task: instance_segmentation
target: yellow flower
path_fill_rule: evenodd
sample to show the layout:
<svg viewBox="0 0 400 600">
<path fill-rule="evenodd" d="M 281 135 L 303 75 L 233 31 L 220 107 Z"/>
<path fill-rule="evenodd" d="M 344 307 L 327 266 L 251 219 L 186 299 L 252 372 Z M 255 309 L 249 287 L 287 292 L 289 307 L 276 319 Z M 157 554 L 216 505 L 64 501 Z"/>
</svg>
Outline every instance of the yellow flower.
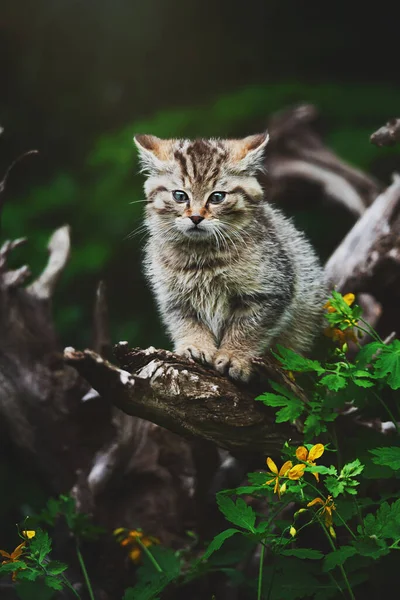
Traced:
<svg viewBox="0 0 400 600">
<path fill-rule="evenodd" d="M 143 532 L 139 530 L 124 530 L 125 535 L 124 536 L 120 541 L 120 546 L 125 546 L 131 544 L 135 542 L 139 539 L 143 538 Z"/>
<path fill-rule="evenodd" d="M 336 327 L 327 327 L 324 331 L 324 335 L 330 338 L 334 341 L 338 341 L 341 347 L 342 347 L 349 341 L 357 342 L 357 338 L 355 333 L 353 327 L 357 325 L 359 321 L 346 319 L 343 321 L 348 325 L 347 329 L 343 331 Z M 352 293 L 348 293 L 343 296 L 344 301 L 349 307 L 353 304 L 356 296 Z M 337 312 L 337 309 L 331 305 L 329 300 L 324 306 L 328 313 L 332 313 Z"/>
<path fill-rule="evenodd" d="M 136 563 L 140 562 L 142 554 L 142 547 L 148 547 L 154 544 L 159 544 L 160 540 L 153 536 L 145 536 L 141 530 L 129 530 L 125 528 L 117 528 L 113 532 L 121 546 L 130 546 L 129 556 L 132 561 Z"/>
<path fill-rule="evenodd" d="M 7 559 L 1 562 L 1 564 L 15 563 L 19 561 L 22 554 L 23 554 L 25 547 L 25 542 L 23 542 L 15 548 L 13 552 L 10 554 L 3 550 L 0 550 L 0 555 Z M 13 573 L 12 578 L 12 580 L 15 581 L 16 576 L 18 569 Z"/>
<path fill-rule="evenodd" d="M 297 530 L 292 526 L 291 525 L 289 532 L 289 534 L 293 537 L 295 537 L 297 533 Z"/>
<path fill-rule="evenodd" d="M 353 341 L 355 344 L 358 340 L 354 331 L 351 327 L 343 331 L 337 328 L 328 327 L 324 331 L 324 335 L 330 338 L 334 341 L 339 341 L 340 345 L 342 346 L 349 341 Z"/>
<path fill-rule="evenodd" d="M 25 545 L 25 541 L 18 546 L 14 549 L 14 551 L 10 554 L 3 550 L 0 550 L 0 555 L 7 559 L 8 560 L 2 561 L 2 564 L 12 563 L 13 562 L 17 562 L 22 554 L 23 554 Z"/>
<path fill-rule="evenodd" d="M 34 530 L 23 530 L 22 533 L 23 537 L 26 537 L 28 539 L 33 539 L 31 538 L 35 537 L 36 533 Z"/>
<path fill-rule="evenodd" d="M 343 299 L 345 303 L 349 306 L 353 304 L 355 299 L 355 295 L 352 293 L 348 293 L 343 296 Z M 328 313 L 332 313 L 337 312 L 336 308 L 332 306 L 330 301 L 328 301 L 324 306 Z"/>
<path fill-rule="evenodd" d="M 140 548 L 135 548 L 129 552 L 129 556 L 131 560 L 135 563 L 141 562 L 140 561 L 142 553 L 142 552 Z"/>
<path fill-rule="evenodd" d="M 335 537 L 333 527 L 333 512 L 336 508 L 335 504 L 334 504 L 332 496 L 329 495 L 325 501 L 319 497 L 316 498 L 307 504 L 307 507 L 311 507 L 318 504 L 322 505 L 318 511 L 324 519 L 325 525 L 330 532 L 333 538 Z"/>
<path fill-rule="evenodd" d="M 286 461 L 283 465 L 279 471 L 274 461 L 269 457 L 268 457 L 266 461 L 268 466 L 270 470 L 270 475 L 273 475 L 273 478 L 265 483 L 265 485 L 270 485 L 271 483 L 275 483 L 274 489 L 274 493 L 277 493 L 278 497 L 286 490 L 286 483 L 280 484 L 280 478 L 287 478 L 291 480 L 298 480 L 304 475 L 305 465 L 300 464 L 293 467 L 292 461 Z"/>
<path fill-rule="evenodd" d="M 312 466 L 315 466 L 315 460 L 321 457 L 324 452 L 324 445 L 319 443 L 315 445 L 308 451 L 306 447 L 302 446 L 298 447 L 296 451 L 296 456 L 299 460 L 303 461 Z M 313 473 L 314 476 L 319 483 L 319 473 Z"/>
</svg>

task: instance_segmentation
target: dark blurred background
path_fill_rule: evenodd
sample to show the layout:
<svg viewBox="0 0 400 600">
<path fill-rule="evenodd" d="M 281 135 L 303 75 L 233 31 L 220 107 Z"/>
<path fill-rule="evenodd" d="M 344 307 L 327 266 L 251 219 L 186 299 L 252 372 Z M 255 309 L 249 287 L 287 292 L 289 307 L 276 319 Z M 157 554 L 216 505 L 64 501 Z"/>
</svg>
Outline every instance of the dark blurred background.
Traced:
<svg viewBox="0 0 400 600">
<path fill-rule="evenodd" d="M 14 167 L 8 180 L 2 222 L 1 240 L 28 235 L 29 245 L 14 254 L 15 265 L 28 262 L 36 275 L 46 262 L 46 243 L 53 229 L 65 223 L 72 225 L 72 257 L 56 295 L 54 309 L 62 344 L 80 347 L 90 344 L 92 311 L 96 285 L 101 278 L 107 282 L 113 342 L 125 338 L 132 345 L 167 345 L 140 268 L 142 239 L 128 236 L 142 221 L 142 202 L 142 184 L 132 140 L 134 132 L 153 133 L 162 136 L 235 136 L 264 130 L 270 113 L 300 102 L 314 103 L 321 113 L 320 128 L 328 144 L 344 159 L 386 181 L 399 162 L 394 153 L 371 146 L 368 136 L 391 117 L 400 115 L 400 78 L 398 40 L 398 15 L 390 4 L 299 2 L 292 0 L 208 1 L 198 0 L 0 0 L 0 59 L 1 63 L 0 124 L 5 130 L 0 139 L 0 167 L 3 174 L 11 161 L 27 150 L 38 149 L 40 154 L 28 157 Z M 0 481 L 6 481 L 8 492 L 2 502 L 13 508 L 30 502 L 29 478 L 10 479 L 12 470 L 3 463 L 0 469 Z M 314 227 L 309 233 L 323 258 L 334 249 L 324 245 L 324 229 Z"/>
</svg>

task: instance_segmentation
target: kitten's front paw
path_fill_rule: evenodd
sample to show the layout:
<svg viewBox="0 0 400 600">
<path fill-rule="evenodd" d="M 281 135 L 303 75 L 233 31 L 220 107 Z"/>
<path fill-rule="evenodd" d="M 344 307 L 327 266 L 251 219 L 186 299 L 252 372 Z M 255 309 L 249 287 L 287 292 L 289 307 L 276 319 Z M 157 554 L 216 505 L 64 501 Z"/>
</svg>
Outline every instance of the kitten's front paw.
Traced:
<svg viewBox="0 0 400 600">
<path fill-rule="evenodd" d="M 247 356 L 241 356 L 237 353 L 224 350 L 219 350 L 214 359 L 214 366 L 216 370 L 223 374 L 228 375 L 232 378 L 240 381 L 247 382 L 250 378 L 252 371 L 252 364 L 251 357 Z"/>
<path fill-rule="evenodd" d="M 189 359 L 193 359 L 204 364 L 211 365 L 213 364 L 213 360 L 215 353 L 216 349 L 212 348 L 201 348 L 193 344 L 189 345 L 184 344 L 177 347 L 175 351 L 178 354 L 184 357 Z"/>
</svg>

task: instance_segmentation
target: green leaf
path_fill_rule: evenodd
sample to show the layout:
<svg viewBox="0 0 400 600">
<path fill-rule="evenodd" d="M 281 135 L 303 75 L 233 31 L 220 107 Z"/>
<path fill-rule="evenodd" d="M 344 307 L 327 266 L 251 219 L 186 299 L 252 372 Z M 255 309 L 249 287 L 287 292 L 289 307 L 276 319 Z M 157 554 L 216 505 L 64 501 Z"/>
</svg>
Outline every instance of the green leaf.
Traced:
<svg viewBox="0 0 400 600">
<path fill-rule="evenodd" d="M 128 588 L 123 596 L 123 600 L 155 600 L 156 598 L 170 582 L 169 577 L 164 573 L 155 573 L 153 568 L 153 574 L 151 579 L 145 579 L 141 580 L 132 588 Z M 141 569 L 137 572 L 139 573 Z"/>
<path fill-rule="evenodd" d="M 55 577 L 51 576 L 46 576 L 44 579 L 45 584 L 49 587 L 56 590 L 60 590 L 64 587 L 62 581 Z"/>
<path fill-rule="evenodd" d="M 256 471 L 258 472 L 254 472 L 248 473 L 247 477 L 250 483 L 254 484 L 256 486 L 265 486 L 265 483 L 268 478 L 267 474 L 264 472 Z"/>
<path fill-rule="evenodd" d="M 357 495 L 357 490 L 355 489 L 360 483 L 352 478 L 362 473 L 364 466 L 357 458 L 355 461 L 345 464 L 340 473 L 337 477 L 332 476 L 326 477 L 325 484 L 328 490 L 335 498 L 339 495 L 345 492 L 349 493 L 351 495 Z"/>
<path fill-rule="evenodd" d="M 283 550 L 279 553 L 285 556 L 291 556 L 303 559 L 318 560 L 324 557 L 323 553 L 317 550 L 306 548 L 300 548 L 296 549 L 289 549 Z"/>
<path fill-rule="evenodd" d="M 311 414 L 305 419 L 304 426 L 304 434 L 308 436 L 313 437 L 320 435 L 323 432 L 327 430 L 326 425 L 319 415 L 315 414 Z"/>
<path fill-rule="evenodd" d="M 31 555 L 33 559 L 37 560 L 41 565 L 44 560 L 51 550 L 51 541 L 48 533 L 42 530 L 38 529 L 35 536 L 31 541 L 29 546 L 29 550 Z"/>
<path fill-rule="evenodd" d="M 373 463 L 381 465 L 387 466 L 394 470 L 400 470 L 400 447 L 381 447 L 383 448 L 378 448 L 368 451 L 372 454 L 375 455 L 372 459 Z"/>
<path fill-rule="evenodd" d="M 268 406 L 275 407 L 284 407 L 276 413 L 276 423 L 281 423 L 287 421 L 292 421 L 297 419 L 302 413 L 304 409 L 304 403 L 298 398 L 290 393 L 290 397 L 271 393 L 266 393 L 256 398 L 257 401 L 261 401 Z"/>
<path fill-rule="evenodd" d="M 0 573 L 8 573 L 16 571 L 16 570 L 26 568 L 27 564 L 23 561 L 17 561 L 13 562 L 7 563 L 0 565 Z"/>
<path fill-rule="evenodd" d="M 364 469 L 364 465 L 362 465 L 358 458 L 356 460 L 349 463 L 345 464 L 341 471 L 340 476 L 340 478 L 345 478 L 345 479 L 357 476 L 357 475 L 361 474 Z"/>
<path fill-rule="evenodd" d="M 354 547 L 359 554 L 366 557 L 370 557 L 376 559 L 389 553 L 390 551 L 385 542 L 381 539 L 379 539 L 374 536 L 369 537 L 367 536 L 362 536 L 352 543 Z"/>
<path fill-rule="evenodd" d="M 361 308 L 357 305 L 349 306 L 344 300 L 343 296 L 339 293 L 335 291 L 332 291 L 332 295 L 329 301 L 331 306 L 336 309 L 336 312 L 326 313 L 325 317 L 331 325 L 341 325 L 342 330 L 348 328 L 348 321 L 352 321 L 358 319 L 361 314 Z"/>
<path fill-rule="evenodd" d="M 338 566 L 343 565 L 346 560 L 357 553 L 357 551 L 354 547 L 350 546 L 343 546 L 338 549 L 332 552 L 325 557 L 323 565 L 323 571 L 327 572 Z"/>
<path fill-rule="evenodd" d="M 325 376 L 321 379 L 319 383 L 325 386 L 330 390 L 337 391 L 347 386 L 348 380 L 344 377 L 337 373 L 334 374 L 329 374 Z"/>
<path fill-rule="evenodd" d="M 18 597 L 22 600 L 52 600 L 55 596 L 55 591 L 44 583 L 44 580 L 39 580 L 33 581 L 23 580 L 25 581 L 18 582 L 16 586 L 16 590 Z"/>
<path fill-rule="evenodd" d="M 307 464 L 307 471 L 313 473 L 317 473 L 325 475 L 337 475 L 337 471 L 336 468 L 332 465 L 328 467 L 322 465 L 308 466 Z"/>
<path fill-rule="evenodd" d="M 366 379 L 358 378 L 354 377 L 353 380 L 354 384 L 360 387 L 365 388 L 369 388 L 374 386 L 374 382 L 370 380 Z"/>
<path fill-rule="evenodd" d="M 368 536 L 376 536 L 377 538 L 398 540 L 400 537 L 400 499 L 389 505 L 387 501 L 381 504 L 375 515 L 370 513 L 364 518 L 364 533 Z M 359 533 L 363 533 L 362 529 L 359 525 L 358 529 Z"/>
<path fill-rule="evenodd" d="M 300 400 L 299 403 L 296 405 L 293 403 L 284 408 L 283 408 L 276 413 L 276 423 L 281 423 L 289 421 L 293 421 L 299 418 L 302 413 L 304 409 L 304 405 Z"/>
<path fill-rule="evenodd" d="M 226 490 L 222 490 L 224 494 L 233 495 L 251 495 L 261 491 L 265 491 L 266 490 L 265 485 L 265 481 L 266 477 L 264 473 L 263 476 L 263 484 L 259 485 L 249 486 L 243 486 Z"/>
<path fill-rule="evenodd" d="M 237 533 L 243 533 L 236 529 L 231 528 L 226 530 L 215 536 L 200 559 L 202 561 L 207 559 L 216 551 L 220 549 L 223 544 L 225 540 L 231 537 Z"/>
<path fill-rule="evenodd" d="M 35 569 L 30 569 L 29 567 L 27 568 L 22 570 L 18 572 L 17 579 L 18 581 L 23 580 L 35 581 L 42 573 L 39 571 Z"/>
<path fill-rule="evenodd" d="M 325 371 L 319 361 L 309 359 L 302 356 L 290 349 L 277 344 L 278 353 L 273 353 L 275 357 L 279 360 L 285 369 L 297 372 L 310 372 L 314 371 L 320 374 L 324 373 Z"/>
<path fill-rule="evenodd" d="M 379 355 L 375 362 L 375 370 L 374 374 L 376 378 L 384 379 L 393 390 L 396 390 L 400 388 L 400 340 L 394 340 L 390 345 L 382 347 Z"/>
<path fill-rule="evenodd" d="M 335 500 L 336 510 L 336 514 L 340 515 L 341 518 L 346 522 L 348 521 L 358 513 L 357 506 L 353 499 L 350 499 L 343 497 Z"/>
<path fill-rule="evenodd" d="M 359 378 L 366 378 L 371 377 L 371 373 L 368 371 L 360 369 L 358 369 L 353 372 L 353 376 Z"/>
<path fill-rule="evenodd" d="M 345 482 L 339 480 L 335 477 L 331 476 L 326 478 L 324 482 L 326 487 L 335 499 L 338 495 L 344 493 L 345 487 Z"/>
<path fill-rule="evenodd" d="M 334 595 L 337 591 L 330 582 L 321 583 L 319 579 L 321 569 L 320 564 L 313 561 L 307 561 L 292 557 L 284 556 L 276 558 L 274 566 L 266 567 L 264 580 L 265 584 L 264 593 L 261 598 L 271 600 L 282 600 L 315 599 L 316 597 L 326 599 L 332 597 L 331 590 Z M 319 592 L 323 592 L 322 596 L 316 594 Z"/>
<path fill-rule="evenodd" d="M 381 349 L 387 347 L 383 343 L 377 342 L 371 342 L 362 348 L 357 355 L 356 359 L 356 363 L 359 368 L 363 369 L 370 364 L 374 355 Z"/>
<path fill-rule="evenodd" d="M 56 575 L 61 573 L 65 571 L 68 567 L 68 565 L 59 561 L 51 561 L 45 565 L 47 573 L 52 575 Z"/>
<path fill-rule="evenodd" d="M 244 500 L 240 498 L 235 503 L 229 498 L 218 492 L 217 497 L 217 501 L 219 508 L 226 518 L 228 520 L 234 524 L 247 530 L 253 533 L 255 532 L 254 526 L 255 524 L 256 515 L 252 508 L 246 504 Z"/>
<path fill-rule="evenodd" d="M 289 399 L 294 401 L 298 400 L 298 397 L 288 388 L 274 381 L 270 380 L 269 381 L 269 385 L 279 394 Z"/>
<path fill-rule="evenodd" d="M 151 552 L 153 556 L 164 572 L 167 573 L 170 579 L 174 579 L 180 575 L 181 569 L 181 559 L 179 554 L 174 550 L 170 548 L 159 545 L 153 545 L 151 548 Z M 150 567 L 152 573 L 154 569 L 153 564 L 149 564 L 149 569 Z M 146 556 L 144 560 L 147 558 Z"/>
</svg>

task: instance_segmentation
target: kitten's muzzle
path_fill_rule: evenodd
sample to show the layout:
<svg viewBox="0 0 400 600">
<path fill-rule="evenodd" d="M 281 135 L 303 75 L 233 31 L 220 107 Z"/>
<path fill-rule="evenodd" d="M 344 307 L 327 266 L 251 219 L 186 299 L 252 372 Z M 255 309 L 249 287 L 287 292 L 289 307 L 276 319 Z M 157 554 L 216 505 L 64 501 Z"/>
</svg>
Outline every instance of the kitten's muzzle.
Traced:
<svg viewBox="0 0 400 600">
<path fill-rule="evenodd" d="M 192 215 L 189 217 L 196 226 L 202 221 L 204 220 L 204 217 L 203 217 L 199 215 Z"/>
</svg>

